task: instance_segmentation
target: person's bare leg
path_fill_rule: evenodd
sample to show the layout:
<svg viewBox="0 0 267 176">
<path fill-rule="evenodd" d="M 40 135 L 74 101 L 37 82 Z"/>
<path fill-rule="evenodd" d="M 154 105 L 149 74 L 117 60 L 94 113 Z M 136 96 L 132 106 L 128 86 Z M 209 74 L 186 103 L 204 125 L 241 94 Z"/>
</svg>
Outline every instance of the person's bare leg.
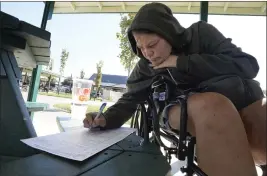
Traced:
<svg viewBox="0 0 267 176">
<path fill-rule="evenodd" d="M 246 176 L 257 176 L 256 168 L 255 167 L 244 127 L 240 116 L 233 104 L 225 97 L 219 94 L 213 93 L 203 93 L 192 95 L 188 100 L 188 110 L 189 122 L 188 126 L 191 134 L 196 136 L 197 143 L 196 146 L 199 167 L 207 174 L 213 176 L 213 175 L 220 176 L 235 176 L 239 175 Z M 174 106 L 169 113 L 169 122 L 171 127 L 176 129 L 179 125 L 180 119 L 179 120 L 180 110 L 179 106 Z"/>
<path fill-rule="evenodd" d="M 267 140 L 266 131 L 266 98 L 263 99 L 258 101 L 254 103 L 241 110 L 240 112 L 246 131 L 249 143 L 250 143 L 252 153 L 255 163 L 259 165 L 266 165 L 266 142 L 267 144 L 266 138 Z"/>
</svg>

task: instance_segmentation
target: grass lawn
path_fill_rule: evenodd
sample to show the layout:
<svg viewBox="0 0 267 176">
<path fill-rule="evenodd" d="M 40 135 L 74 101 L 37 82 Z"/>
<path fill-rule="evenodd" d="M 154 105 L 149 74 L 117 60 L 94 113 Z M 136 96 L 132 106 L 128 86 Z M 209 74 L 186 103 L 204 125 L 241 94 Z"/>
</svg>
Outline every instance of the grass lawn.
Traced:
<svg viewBox="0 0 267 176">
<path fill-rule="evenodd" d="M 71 111 L 71 105 L 69 104 L 63 103 L 61 104 L 55 104 L 54 107 L 57 108 L 65 110 L 70 113 Z M 87 114 L 89 112 L 97 112 L 99 110 L 100 106 L 101 105 L 90 105 L 87 107 L 87 112 L 86 110 Z M 130 125 L 131 120 L 129 120 L 125 123 L 129 125 Z M 105 111 L 109 106 L 106 106 L 106 107 L 104 111 L 105 113 Z"/>
<path fill-rule="evenodd" d="M 61 103 L 63 104 L 55 104 L 54 107 L 57 108 L 65 110 L 70 113 L 71 111 L 71 104 Z M 100 106 L 94 105 L 89 105 L 86 112 L 97 112 L 99 110 Z M 109 107 L 107 105 L 104 111 Z"/>
<path fill-rule="evenodd" d="M 58 97 L 65 98 L 72 98 L 72 94 L 62 93 L 56 94 L 58 93 L 52 92 L 47 92 L 49 93 L 44 92 L 40 92 L 37 94 L 48 96 Z"/>
<path fill-rule="evenodd" d="M 72 94 L 68 93 L 64 93 L 60 92 L 58 95 L 56 92 L 47 92 L 49 93 L 44 92 L 40 92 L 37 94 L 48 96 L 58 97 L 65 98 L 70 98 L 71 99 L 72 98 Z M 95 101 L 102 101 L 100 100 L 102 99 L 99 98 L 95 99 Z M 93 98 L 92 101 L 94 101 Z"/>
</svg>

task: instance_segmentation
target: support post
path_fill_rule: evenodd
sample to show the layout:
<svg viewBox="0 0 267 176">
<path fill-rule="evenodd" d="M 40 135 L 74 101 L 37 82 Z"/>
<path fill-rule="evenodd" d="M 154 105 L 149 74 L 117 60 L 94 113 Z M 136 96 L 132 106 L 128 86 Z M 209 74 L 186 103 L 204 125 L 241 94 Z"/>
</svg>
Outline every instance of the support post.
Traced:
<svg viewBox="0 0 267 176">
<path fill-rule="evenodd" d="M 200 7 L 200 20 L 203 21 L 207 22 L 208 20 L 208 1 L 201 1 L 200 4 L 201 2 Z"/>
<path fill-rule="evenodd" d="M 32 102 L 36 102 L 38 92 L 39 88 L 40 81 L 40 77 L 42 69 L 42 66 L 38 64 L 36 68 L 33 68 L 31 81 L 28 94 L 27 101 Z M 47 21 L 52 19 L 52 17 L 54 6 L 55 1 L 46 1 L 45 4 L 42 20 L 41 25 L 41 29 L 46 29 Z M 31 114 L 31 118 L 33 115 L 34 114 Z"/>
<path fill-rule="evenodd" d="M 42 71 L 42 66 L 38 64 L 36 68 L 33 68 L 31 82 L 29 89 L 27 100 L 27 101 L 34 102 L 36 101 L 39 87 L 41 71 Z M 54 1 L 46 1 L 42 20 L 41 25 L 41 29 L 46 29 L 47 21 L 52 19 L 53 10 L 54 6 Z"/>
</svg>

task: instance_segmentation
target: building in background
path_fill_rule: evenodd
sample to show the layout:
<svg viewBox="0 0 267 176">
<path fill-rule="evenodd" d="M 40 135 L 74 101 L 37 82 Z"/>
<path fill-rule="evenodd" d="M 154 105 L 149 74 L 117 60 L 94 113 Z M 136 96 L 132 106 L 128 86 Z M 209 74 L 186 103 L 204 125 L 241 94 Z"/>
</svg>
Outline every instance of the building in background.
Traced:
<svg viewBox="0 0 267 176">
<path fill-rule="evenodd" d="M 126 76 L 116 75 L 102 74 L 102 78 L 100 86 L 100 92 L 102 99 L 109 100 L 115 102 L 126 92 L 126 84 L 128 77 Z M 95 81 L 97 74 L 93 74 L 89 79 L 90 80 Z"/>
<path fill-rule="evenodd" d="M 126 76 L 116 75 L 102 74 L 101 89 L 111 90 L 115 92 L 126 92 L 126 84 L 128 77 Z M 94 74 L 88 79 L 94 81 L 95 81 L 96 75 L 98 74 Z"/>
</svg>

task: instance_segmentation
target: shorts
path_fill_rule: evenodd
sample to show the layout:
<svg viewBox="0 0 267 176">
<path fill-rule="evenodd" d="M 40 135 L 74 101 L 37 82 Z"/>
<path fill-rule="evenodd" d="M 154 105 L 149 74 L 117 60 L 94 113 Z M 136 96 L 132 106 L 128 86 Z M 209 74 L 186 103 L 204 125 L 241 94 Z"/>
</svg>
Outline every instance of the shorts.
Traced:
<svg viewBox="0 0 267 176">
<path fill-rule="evenodd" d="M 206 92 L 214 92 L 219 93 L 223 95 L 229 99 L 235 106 L 238 111 L 259 100 L 263 98 L 264 98 L 264 94 L 261 88 L 259 83 L 257 81 L 249 79 L 241 79 L 240 77 L 236 76 L 222 76 L 218 77 L 215 77 L 206 81 L 201 82 L 197 87 L 201 88 L 201 93 Z"/>
<path fill-rule="evenodd" d="M 217 77 L 200 83 L 197 89 L 194 90 L 200 90 L 198 91 L 189 91 L 187 95 L 190 96 L 197 93 L 213 92 L 221 94 L 228 98 L 234 105 L 238 111 L 239 111 L 251 104 L 265 97 L 265 96 L 258 82 L 254 80 L 242 80 L 240 77 L 236 76 L 220 76 L 222 77 Z M 174 129 L 172 129 L 168 121 L 168 119 L 167 115 L 170 107 L 174 106 L 178 104 L 179 105 L 178 101 L 174 101 L 169 104 L 164 108 L 163 115 L 166 119 L 166 121 L 164 125 L 167 129 L 169 129 L 178 133 L 178 131 Z"/>
</svg>

